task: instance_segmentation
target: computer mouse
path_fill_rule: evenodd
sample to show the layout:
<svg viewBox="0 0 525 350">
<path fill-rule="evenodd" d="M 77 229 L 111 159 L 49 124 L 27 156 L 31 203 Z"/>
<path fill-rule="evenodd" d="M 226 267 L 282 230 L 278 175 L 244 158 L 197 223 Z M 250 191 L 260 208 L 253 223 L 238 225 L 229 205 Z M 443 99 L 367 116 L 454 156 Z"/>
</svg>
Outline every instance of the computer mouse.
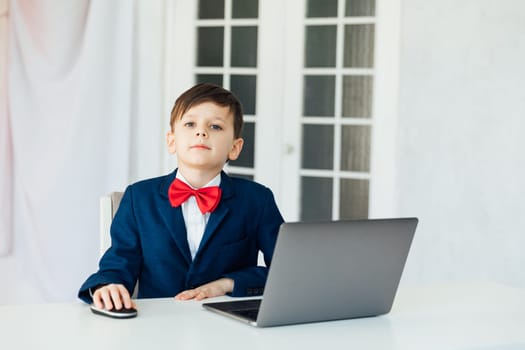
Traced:
<svg viewBox="0 0 525 350">
<path fill-rule="evenodd" d="M 95 314 L 106 316 L 108 317 L 122 319 L 127 318 L 131 318 L 136 317 L 138 313 L 136 309 L 134 308 L 128 308 L 130 309 L 124 308 L 118 310 L 114 308 L 109 310 L 105 309 L 101 309 L 97 308 L 93 303 L 90 307 L 92 312 Z"/>
</svg>

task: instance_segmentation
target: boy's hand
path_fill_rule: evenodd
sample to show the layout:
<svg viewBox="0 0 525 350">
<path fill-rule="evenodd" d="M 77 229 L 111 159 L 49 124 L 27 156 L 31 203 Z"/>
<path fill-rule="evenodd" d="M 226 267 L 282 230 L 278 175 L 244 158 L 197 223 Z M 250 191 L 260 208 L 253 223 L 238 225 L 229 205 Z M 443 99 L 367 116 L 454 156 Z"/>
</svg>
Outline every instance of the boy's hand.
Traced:
<svg viewBox="0 0 525 350">
<path fill-rule="evenodd" d="M 212 297 L 221 296 L 233 291 L 234 283 L 233 279 L 227 278 L 222 278 L 215 281 L 205 284 L 194 289 L 184 291 L 175 296 L 175 300 L 191 300 L 189 299 L 201 300 Z"/>
<path fill-rule="evenodd" d="M 131 298 L 129 293 L 125 287 L 121 284 L 110 284 L 104 286 L 97 289 L 93 295 L 93 302 L 97 308 L 109 310 L 114 308 L 119 310 L 123 307 L 127 309 L 132 308 L 136 308 L 136 304 Z"/>
</svg>

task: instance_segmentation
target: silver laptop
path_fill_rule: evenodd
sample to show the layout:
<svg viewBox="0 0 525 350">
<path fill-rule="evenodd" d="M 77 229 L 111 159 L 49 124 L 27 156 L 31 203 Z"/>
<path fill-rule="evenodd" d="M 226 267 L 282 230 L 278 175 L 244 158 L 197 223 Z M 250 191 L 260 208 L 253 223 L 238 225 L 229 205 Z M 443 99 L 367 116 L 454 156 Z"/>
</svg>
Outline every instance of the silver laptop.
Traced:
<svg viewBox="0 0 525 350">
<path fill-rule="evenodd" d="M 262 300 L 256 299 L 203 303 L 204 308 L 248 323 L 254 326 L 263 327 L 373 316 L 384 314 L 390 311 L 418 221 L 417 218 L 399 218 L 395 219 L 383 219 L 305 223 L 283 223 L 280 229 Z"/>
</svg>

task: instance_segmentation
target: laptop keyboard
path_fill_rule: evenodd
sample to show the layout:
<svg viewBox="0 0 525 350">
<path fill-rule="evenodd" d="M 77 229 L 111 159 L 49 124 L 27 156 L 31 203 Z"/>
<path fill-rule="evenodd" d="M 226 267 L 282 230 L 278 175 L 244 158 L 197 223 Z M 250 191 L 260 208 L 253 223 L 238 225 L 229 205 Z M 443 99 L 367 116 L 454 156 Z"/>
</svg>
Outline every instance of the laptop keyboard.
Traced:
<svg viewBox="0 0 525 350">
<path fill-rule="evenodd" d="M 253 310 L 232 310 L 232 313 L 236 315 L 238 315 L 247 319 L 255 321 L 257 320 L 258 312 L 260 310 L 256 309 L 251 309 Z"/>
<path fill-rule="evenodd" d="M 231 313 L 251 320 L 256 321 L 261 301 L 260 299 L 254 299 L 250 300 L 244 300 L 238 301 L 217 303 L 217 308 Z"/>
</svg>

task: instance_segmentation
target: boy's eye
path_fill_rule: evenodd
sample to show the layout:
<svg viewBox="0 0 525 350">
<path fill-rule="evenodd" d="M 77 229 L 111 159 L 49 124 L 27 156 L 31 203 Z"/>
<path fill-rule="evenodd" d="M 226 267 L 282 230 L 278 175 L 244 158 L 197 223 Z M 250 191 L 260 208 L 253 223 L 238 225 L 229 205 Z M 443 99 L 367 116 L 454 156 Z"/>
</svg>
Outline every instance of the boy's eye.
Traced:
<svg viewBox="0 0 525 350">
<path fill-rule="evenodd" d="M 185 125 L 183 126 L 192 127 L 193 127 L 195 123 L 193 122 L 187 122 L 183 124 Z"/>
<path fill-rule="evenodd" d="M 211 129 L 216 130 L 222 130 L 222 127 L 218 125 L 214 124 L 215 125 L 211 125 Z"/>
</svg>

